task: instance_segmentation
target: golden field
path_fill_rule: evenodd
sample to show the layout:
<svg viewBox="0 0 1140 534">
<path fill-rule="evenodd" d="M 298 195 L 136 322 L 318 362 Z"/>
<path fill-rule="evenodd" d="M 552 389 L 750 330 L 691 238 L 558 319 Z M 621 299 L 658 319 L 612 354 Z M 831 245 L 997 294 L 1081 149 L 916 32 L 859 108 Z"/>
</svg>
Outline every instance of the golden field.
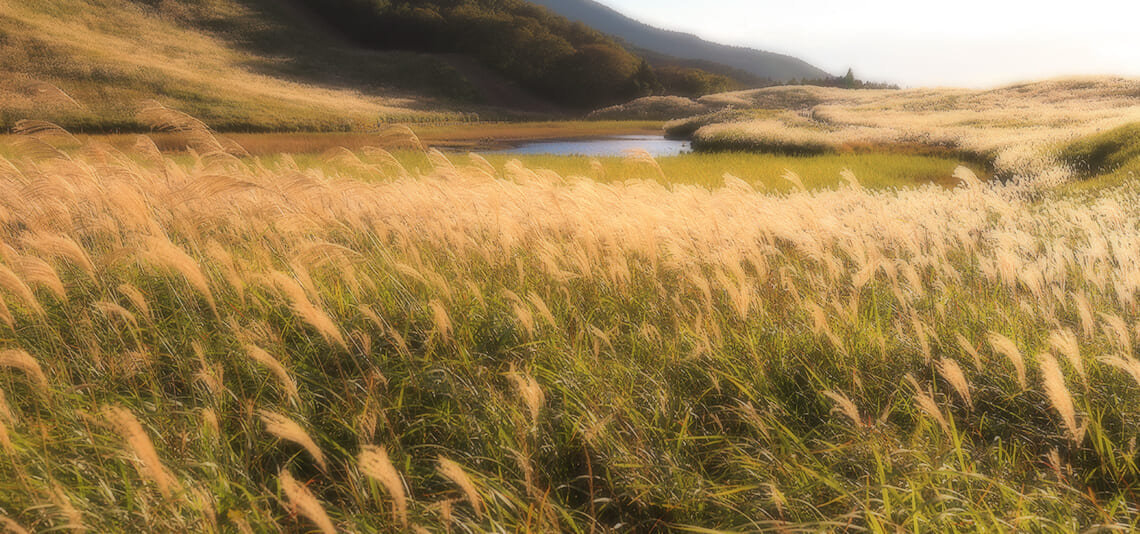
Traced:
<svg viewBox="0 0 1140 534">
<path fill-rule="evenodd" d="M 79 140 L 50 123 L 22 122 L 0 161 L 0 524 L 9 531 L 420 532 L 1069 531 L 1135 529 L 1140 515 L 1133 494 L 1140 413 L 1139 191 L 1133 183 L 1077 191 L 1055 187 L 1055 174 L 984 181 L 962 166 L 951 183 L 866 187 L 874 178 L 842 169 L 831 183 L 807 183 L 793 171 L 766 179 L 788 185 L 774 190 L 730 174 L 715 184 L 695 185 L 641 153 L 622 164 L 648 172 L 649 179 L 602 179 L 607 164 L 586 162 L 593 173 L 566 173 L 427 149 L 405 128 L 375 136 L 376 145 L 259 159 L 180 112 L 152 103 L 138 120 L 182 132 L 191 150 L 165 153 L 146 135 L 118 147 L 96 137 Z M 1008 140 L 958 139 L 962 147 L 1003 146 L 1056 163 L 1058 134 L 1008 128 Z M 1097 108 L 1083 124 L 1117 124 Z"/>
</svg>

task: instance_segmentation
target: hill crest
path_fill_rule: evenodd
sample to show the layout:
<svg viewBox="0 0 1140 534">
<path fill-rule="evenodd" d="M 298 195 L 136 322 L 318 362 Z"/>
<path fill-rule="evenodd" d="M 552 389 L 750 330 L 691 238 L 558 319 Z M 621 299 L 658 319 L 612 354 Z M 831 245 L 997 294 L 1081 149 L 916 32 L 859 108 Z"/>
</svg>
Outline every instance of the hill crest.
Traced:
<svg viewBox="0 0 1140 534">
<path fill-rule="evenodd" d="M 581 22 L 602 32 L 619 38 L 634 47 L 682 59 L 709 61 L 747 72 L 757 77 L 775 82 L 784 82 L 795 80 L 828 78 L 832 75 L 795 57 L 744 47 L 718 44 L 687 33 L 658 28 L 632 18 L 594 0 L 529 0 L 568 18 Z"/>
</svg>

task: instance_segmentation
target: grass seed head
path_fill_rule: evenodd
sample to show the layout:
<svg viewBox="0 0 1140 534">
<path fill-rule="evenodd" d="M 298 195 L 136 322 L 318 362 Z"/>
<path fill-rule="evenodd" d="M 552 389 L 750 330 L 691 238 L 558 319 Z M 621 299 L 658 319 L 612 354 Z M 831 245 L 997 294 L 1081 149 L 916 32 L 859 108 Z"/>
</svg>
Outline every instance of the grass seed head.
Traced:
<svg viewBox="0 0 1140 534">
<path fill-rule="evenodd" d="M 289 396 L 295 401 L 299 401 L 299 395 L 296 383 L 290 375 L 287 369 L 276 359 L 266 351 L 254 345 L 245 345 L 247 355 L 253 360 L 269 369 L 285 389 Z"/>
<path fill-rule="evenodd" d="M 973 408 L 969 385 L 967 380 L 957 361 L 950 359 L 942 359 L 938 361 L 938 370 L 943 379 L 947 381 L 955 391 L 963 400 L 966 404 L 968 408 Z"/>
<path fill-rule="evenodd" d="M 133 307 L 149 321 L 151 321 L 151 311 L 146 299 L 142 292 L 135 286 L 129 283 L 122 283 L 117 288 L 119 293 L 126 297 Z"/>
<path fill-rule="evenodd" d="M 7 426 L 4 421 L 0 420 L 0 449 L 2 449 L 8 454 L 14 457 L 16 454 L 16 450 L 9 434 Z"/>
<path fill-rule="evenodd" d="M 3 389 L 0 389 L 0 421 L 5 421 L 11 424 L 15 424 L 17 421 L 14 413 L 8 403 Z"/>
<path fill-rule="evenodd" d="M 382 484 L 393 501 L 395 517 L 403 527 L 407 528 L 407 502 L 402 478 L 392 463 L 385 448 L 373 446 L 365 446 L 358 459 L 359 467 L 364 474 Z"/>
<path fill-rule="evenodd" d="M 1081 358 L 1078 340 L 1075 334 L 1069 329 L 1057 330 L 1050 333 L 1049 340 L 1050 346 L 1066 358 L 1083 382 L 1087 383 L 1087 376 L 1083 362 Z"/>
<path fill-rule="evenodd" d="M 949 434 L 951 430 L 949 423 L 938 406 L 931 393 L 921 386 L 913 376 L 908 373 L 905 377 L 915 390 L 914 400 L 916 404 L 920 409 L 937 422 L 944 432 Z"/>
<path fill-rule="evenodd" d="M 278 438 L 301 446 L 311 455 L 323 471 L 327 471 L 328 466 L 323 452 L 316 443 L 300 425 L 284 415 L 267 410 L 259 410 L 258 414 L 266 426 L 267 431 Z"/>
<path fill-rule="evenodd" d="M 1050 401 L 1061 417 L 1071 439 L 1076 443 L 1081 443 L 1086 427 L 1078 425 L 1073 399 L 1065 383 L 1063 374 L 1057 360 L 1050 354 L 1043 354 L 1040 358 L 1041 369 L 1046 393 Z"/>
<path fill-rule="evenodd" d="M 507 373 L 507 376 L 515 386 L 520 396 L 528 407 L 531 418 L 532 424 L 536 424 L 542 407 L 545 402 L 545 394 L 540 386 L 534 378 L 528 375 L 515 372 Z"/>
<path fill-rule="evenodd" d="M 0 531 L 4 534 L 30 534 L 27 530 L 22 527 L 15 521 L 0 514 Z"/>
<path fill-rule="evenodd" d="M 293 277 L 278 271 L 270 273 L 270 279 L 278 289 L 282 292 L 289 302 L 294 312 L 303 320 L 315 328 L 324 339 L 332 342 L 344 349 L 348 349 L 347 343 L 340 329 L 329 315 L 317 307 L 310 301 L 301 285 Z"/>
<path fill-rule="evenodd" d="M 1023 390 L 1027 388 L 1026 373 L 1026 369 L 1024 359 L 1016 344 L 1009 338 L 999 333 L 991 331 L 987 334 L 987 338 L 994 350 L 998 353 L 1006 356 L 1014 367 L 1016 374 L 1016 378 L 1021 389 Z"/>
<path fill-rule="evenodd" d="M 448 313 L 443 303 L 437 299 L 432 299 L 428 304 L 430 310 L 432 315 L 432 320 L 437 333 L 446 339 L 451 339 L 453 329 L 453 325 Z"/>
<path fill-rule="evenodd" d="M 438 457 L 438 472 L 446 478 L 456 484 L 461 490 L 467 500 L 471 504 L 477 515 L 481 517 L 483 513 L 483 502 L 477 491 L 471 478 L 459 464 L 442 456 Z"/>
<path fill-rule="evenodd" d="M 137 465 L 140 475 L 149 479 L 156 484 L 164 497 L 170 498 L 174 492 L 180 489 L 179 482 L 165 469 L 151 440 L 133 413 L 125 408 L 115 406 L 107 408 L 103 411 L 104 418 L 112 425 L 138 459 Z"/>
<path fill-rule="evenodd" d="M 208 281 L 196 260 L 182 249 L 166 238 L 154 237 L 148 237 L 143 239 L 141 246 L 145 252 L 141 253 L 140 257 L 153 265 L 165 268 L 177 273 L 184 277 L 192 288 L 200 292 L 212 309 L 216 314 L 216 304 Z"/>
<path fill-rule="evenodd" d="M 0 351 L 0 368 L 12 368 L 23 372 L 42 392 L 47 393 L 49 389 L 49 382 L 40 365 L 31 355 L 22 350 L 16 349 Z"/>
<path fill-rule="evenodd" d="M 87 527 L 83 521 L 83 517 L 80 511 L 74 507 L 70 498 L 61 486 L 56 485 L 51 488 L 51 499 L 54 504 L 66 518 L 68 523 L 63 527 L 77 533 L 82 534 L 87 531 Z"/>
<path fill-rule="evenodd" d="M 829 390 L 822 393 L 837 404 L 831 411 L 838 412 L 849 418 L 856 427 L 862 427 L 864 424 L 858 409 L 852 400 L 842 393 Z"/>
<path fill-rule="evenodd" d="M 315 524 L 323 534 L 335 534 L 336 530 L 324 507 L 313 493 L 305 486 L 297 482 L 287 469 L 282 469 L 279 473 L 279 484 L 291 506 Z"/>
<path fill-rule="evenodd" d="M 3 264 L 0 264 L 0 287 L 16 296 L 34 313 L 41 316 L 45 315 L 43 308 L 31 290 L 13 271 Z"/>
</svg>

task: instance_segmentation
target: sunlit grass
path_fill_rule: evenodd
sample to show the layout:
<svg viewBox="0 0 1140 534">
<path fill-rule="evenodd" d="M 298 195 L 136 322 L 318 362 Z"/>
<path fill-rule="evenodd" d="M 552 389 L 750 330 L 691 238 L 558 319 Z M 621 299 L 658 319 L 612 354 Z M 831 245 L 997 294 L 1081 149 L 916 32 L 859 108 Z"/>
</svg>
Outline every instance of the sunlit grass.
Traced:
<svg viewBox="0 0 1140 534">
<path fill-rule="evenodd" d="M 45 124 L 8 150 L 0 168 L 0 524 L 9 529 L 174 532 L 223 531 L 394 531 L 417 527 L 428 532 L 783 531 L 1031 531 L 1134 530 L 1140 518 L 1132 493 L 1140 474 L 1135 458 L 1140 416 L 1140 369 L 1134 325 L 1140 320 L 1136 188 L 1123 187 L 1087 204 L 1038 196 L 956 169 L 958 185 L 869 188 L 874 169 L 850 168 L 860 161 L 887 167 L 890 160 L 779 160 L 771 169 L 812 162 L 784 180 L 806 187 L 763 191 L 736 177 L 700 188 L 675 180 L 597 180 L 462 155 L 391 153 L 379 148 L 258 158 L 233 156 L 209 131 L 195 131 L 195 153 L 157 154 L 145 141 L 123 152 L 100 142 L 75 143 Z M 829 165 L 848 167 L 841 184 L 814 189 Z M 722 155 L 693 160 L 734 165 L 745 156 Z M 583 162 L 535 158 L 551 167 Z"/>
<path fill-rule="evenodd" d="M 467 83 L 437 58 L 402 52 L 375 52 L 353 49 L 310 29 L 279 20 L 272 3 L 221 1 L 165 3 L 106 0 L 96 6 L 76 0 L 23 0 L 0 3 L 0 129 L 7 129 L 20 119 L 49 119 L 77 130 L 100 132 L 138 131 L 146 126 L 136 119 L 139 101 L 154 99 L 197 115 L 218 130 L 258 131 L 303 130 L 326 131 L 364 130 L 390 120 L 416 121 L 458 120 L 464 116 L 448 111 L 447 86 Z M 257 51 L 246 43 L 261 31 L 276 35 L 277 46 L 302 47 L 289 61 Z M 202 29 L 243 22 L 248 25 L 246 35 L 235 38 Z M 335 86 L 320 81 L 334 76 L 342 82 Z M 381 88 L 374 81 L 391 79 Z M 414 97 L 408 90 L 409 86 L 418 90 Z"/>
<path fill-rule="evenodd" d="M 621 157 L 589 158 L 566 156 L 526 156 L 486 155 L 487 159 L 499 167 L 512 159 L 518 159 L 528 168 L 549 169 L 563 176 L 582 176 L 605 182 L 645 179 L 715 188 L 724 185 L 726 172 L 761 190 L 786 193 L 797 186 L 782 177 L 788 170 L 796 173 L 808 189 L 832 188 L 844 183 L 840 173 L 849 169 L 864 186 L 873 189 L 916 186 L 933 183 L 954 187 L 959 181 L 952 176 L 956 168 L 965 163 L 958 160 L 936 157 L 888 154 L 836 154 L 804 157 L 728 152 L 707 154 L 699 153 L 657 158 L 664 179 L 650 166 L 633 162 Z M 591 158 L 601 162 L 603 170 L 600 174 L 591 163 Z"/>
<path fill-rule="evenodd" d="M 656 158 L 657 166 L 625 157 L 605 157 L 595 158 L 579 156 L 485 154 L 481 156 L 498 169 L 497 176 L 505 176 L 502 169 L 511 161 L 517 161 L 529 169 L 550 171 L 569 179 L 580 177 L 603 183 L 623 182 L 629 180 L 650 180 L 666 185 L 674 184 L 695 185 L 708 188 L 719 188 L 725 184 L 727 173 L 759 191 L 776 192 L 792 192 L 798 185 L 784 177 L 788 171 L 796 174 L 808 190 L 835 188 L 846 183 L 842 173 L 849 170 L 868 189 L 904 188 L 932 184 L 953 187 L 960 182 L 952 173 L 964 162 L 940 157 L 888 154 L 852 154 L 799 157 L 764 154 L 731 153 L 695 154 Z M 330 160 L 323 154 L 292 154 L 290 158 L 304 166 L 320 167 L 365 180 L 375 180 L 376 176 L 365 170 Z M 425 172 L 432 167 L 429 158 L 421 152 L 395 150 L 393 154 L 408 170 Z M 466 152 L 447 152 L 459 164 L 468 159 Z M 271 163 L 279 161 L 279 156 L 267 156 L 262 160 Z M 980 169 L 975 173 L 985 175 Z"/>
</svg>

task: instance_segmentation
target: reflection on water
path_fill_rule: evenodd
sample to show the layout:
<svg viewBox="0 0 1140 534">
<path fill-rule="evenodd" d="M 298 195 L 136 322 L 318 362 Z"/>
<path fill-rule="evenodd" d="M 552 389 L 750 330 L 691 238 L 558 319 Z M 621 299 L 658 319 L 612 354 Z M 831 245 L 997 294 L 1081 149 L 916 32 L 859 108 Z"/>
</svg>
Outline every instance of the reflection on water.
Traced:
<svg viewBox="0 0 1140 534">
<path fill-rule="evenodd" d="M 690 141 L 665 139 L 661 136 L 647 135 L 625 135 L 601 138 L 573 140 L 548 140 L 528 142 L 510 148 L 484 151 L 488 154 L 551 155 L 573 155 L 602 157 L 607 156 L 624 156 L 625 151 L 641 149 L 645 150 L 655 157 L 672 156 L 691 152 Z"/>
</svg>

